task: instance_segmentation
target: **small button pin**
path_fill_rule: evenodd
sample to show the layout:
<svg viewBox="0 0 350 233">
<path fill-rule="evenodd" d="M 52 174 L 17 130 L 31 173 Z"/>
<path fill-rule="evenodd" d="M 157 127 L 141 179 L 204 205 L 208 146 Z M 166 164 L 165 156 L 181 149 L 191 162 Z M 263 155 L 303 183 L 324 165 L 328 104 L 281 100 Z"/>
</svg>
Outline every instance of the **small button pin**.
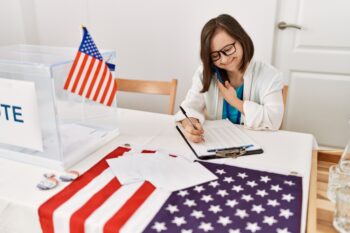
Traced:
<svg viewBox="0 0 350 233">
<path fill-rule="evenodd" d="M 69 171 L 64 174 L 63 174 L 58 178 L 63 182 L 69 182 L 74 180 L 79 177 L 79 172 L 77 171 L 71 170 L 73 171 Z"/>
<path fill-rule="evenodd" d="M 46 178 L 42 179 L 37 185 L 37 188 L 41 190 L 48 190 L 52 189 L 58 185 L 58 180 L 54 178 Z"/>
</svg>

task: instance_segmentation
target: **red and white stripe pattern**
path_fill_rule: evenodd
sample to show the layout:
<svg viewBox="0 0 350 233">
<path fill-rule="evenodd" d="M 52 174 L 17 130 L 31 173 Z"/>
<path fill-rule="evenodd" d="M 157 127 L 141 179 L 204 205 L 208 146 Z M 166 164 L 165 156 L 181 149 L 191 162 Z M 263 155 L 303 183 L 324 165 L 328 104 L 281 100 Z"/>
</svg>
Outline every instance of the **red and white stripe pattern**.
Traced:
<svg viewBox="0 0 350 233">
<path fill-rule="evenodd" d="M 89 99 L 108 106 L 112 105 L 117 89 L 117 85 L 115 80 L 112 75 L 112 74 L 93 41 L 86 28 L 83 28 L 84 32 L 83 39 L 64 86 L 64 89 Z"/>
<path fill-rule="evenodd" d="M 119 147 L 104 158 L 61 191 L 52 197 L 40 206 L 38 211 L 41 226 L 43 233 L 90 233 L 141 232 L 148 224 L 170 195 L 170 193 L 156 189 L 150 182 L 140 182 L 123 186 L 112 173 L 105 160 L 120 156 L 130 149 Z M 154 153 L 150 151 L 143 151 L 143 153 Z"/>
</svg>

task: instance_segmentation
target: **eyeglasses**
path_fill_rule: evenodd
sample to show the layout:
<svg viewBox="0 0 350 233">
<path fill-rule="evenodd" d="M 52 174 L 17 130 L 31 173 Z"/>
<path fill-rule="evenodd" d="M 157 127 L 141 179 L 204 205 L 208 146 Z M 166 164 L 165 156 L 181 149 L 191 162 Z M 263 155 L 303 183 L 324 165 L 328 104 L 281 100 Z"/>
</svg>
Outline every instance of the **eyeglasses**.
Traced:
<svg viewBox="0 0 350 233">
<path fill-rule="evenodd" d="M 222 54 L 226 56 L 229 56 L 235 53 L 236 52 L 236 48 L 235 46 L 236 40 L 234 43 L 224 46 L 221 50 L 212 52 L 211 51 L 210 56 L 213 62 L 214 62 L 218 61 L 221 57 L 221 53 Z"/>
</svg>

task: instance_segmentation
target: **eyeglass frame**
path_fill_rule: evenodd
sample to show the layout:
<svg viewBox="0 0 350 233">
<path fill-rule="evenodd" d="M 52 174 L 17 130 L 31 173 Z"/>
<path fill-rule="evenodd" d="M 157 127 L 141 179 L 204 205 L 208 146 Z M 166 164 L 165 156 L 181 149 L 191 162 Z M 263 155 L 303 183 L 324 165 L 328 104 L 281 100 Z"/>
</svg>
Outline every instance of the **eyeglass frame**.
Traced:
<svg viewBox="0 0 350 233">
<path fill-rule="evenodd" d="M 237 50 L 235 45 L 237 41 L 234 42 L 230 44 L 225 45 L 223 48 L 217 51 L 210 52 L 210 54 L 209 54 L 212 61 L 215 62 L 220 60 L 221 58 L 221 54 L 222 54 L 227 57 L 234 54 L 234 52 L 235 54 Z M 228 54 L 224 51 L 226 47 L 228 47 L 229 46 L 233 46 L 234 50 L 232 53 Z M 217 57 L 219 58 L 214 60 L 212 57 L 212 53 L 213 54 L 216 53 L 220 56 Z"/>
</svg>

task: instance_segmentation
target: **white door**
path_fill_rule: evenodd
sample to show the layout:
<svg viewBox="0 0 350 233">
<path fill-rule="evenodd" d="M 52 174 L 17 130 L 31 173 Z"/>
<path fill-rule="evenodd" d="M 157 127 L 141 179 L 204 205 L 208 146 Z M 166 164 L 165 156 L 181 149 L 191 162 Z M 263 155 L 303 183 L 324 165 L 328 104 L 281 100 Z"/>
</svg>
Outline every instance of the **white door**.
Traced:
<svg viewBox="0 0 350 233">
<path fill-rule="evenodd" d="M 286 114 L 284 120 L 283 129 L 302 132 L 313 133 L 320 146 L 343 148 L 350 135 L 350 126 L 348 122 L 350 118 L 350 0 L 280 0 L 279 5 L 279 12 L 277 16 L 275 54 L 273 60 L 274 65 L 285 73 L 286 78 L 285 82 L 289 85 Z"/>
</svg>

